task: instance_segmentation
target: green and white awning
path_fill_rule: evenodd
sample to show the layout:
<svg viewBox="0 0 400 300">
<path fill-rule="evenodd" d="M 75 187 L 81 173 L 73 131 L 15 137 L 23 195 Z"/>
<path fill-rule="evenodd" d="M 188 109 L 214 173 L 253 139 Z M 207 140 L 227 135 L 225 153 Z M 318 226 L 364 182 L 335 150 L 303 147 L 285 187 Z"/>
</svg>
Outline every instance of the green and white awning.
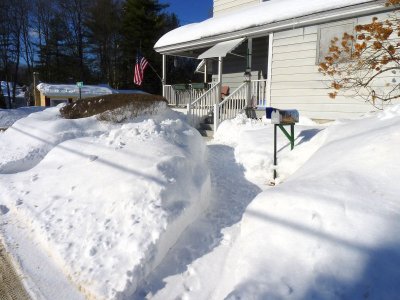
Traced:
<svg viewBox="0 0 400 300">
<path fill-rule="evenodd" d="M 241 44 L 245 39 L 246 38 L 238 38 L 240 39 L 236 39 L 222 42 L 218 43 L 200 55 L 199 54 L 198 59 L 202 59 L 220 57 L 226 57 L 227 54 L 231 52 Z"/>
</svg>

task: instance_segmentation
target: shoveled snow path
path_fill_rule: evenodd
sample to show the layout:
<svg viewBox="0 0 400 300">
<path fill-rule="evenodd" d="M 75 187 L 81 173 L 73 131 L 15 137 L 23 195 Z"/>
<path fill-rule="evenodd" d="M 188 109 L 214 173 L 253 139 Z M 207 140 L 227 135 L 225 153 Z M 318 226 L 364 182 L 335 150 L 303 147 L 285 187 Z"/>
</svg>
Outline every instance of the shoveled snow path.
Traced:
<svg viewBox="0 0 400 300">
<path fill-rule="evenodd" d="M 247 206 L 254 197 L 264 189 L 266 185 L 257 185 L 248 181 L 244 176 L 244 168 L 235 161 L 234 148 L 220 144 L 215 144 L 211 142 L 208 146 L 208 161 L 211 173 L 212 193 L 209 209 L 188 228 L 169 252 L 163 261 L 147 279 L 140 284 L 133 299 L 142 299 L 146 297 L 156 299 L 184 299 L 188 298 L 201 299 L 208 293 L 213 293 L 218 283 L 218 279 L 222 274 L 225 259 L 231 244 L 235 239 L 239 229 L 238 224 Z M 207 260 L 218 262 L 211 266 L 204 266 L 199 260 L 207 256 Z M 212 273 L 208 270 L 213 267 Z"/>
</svg>

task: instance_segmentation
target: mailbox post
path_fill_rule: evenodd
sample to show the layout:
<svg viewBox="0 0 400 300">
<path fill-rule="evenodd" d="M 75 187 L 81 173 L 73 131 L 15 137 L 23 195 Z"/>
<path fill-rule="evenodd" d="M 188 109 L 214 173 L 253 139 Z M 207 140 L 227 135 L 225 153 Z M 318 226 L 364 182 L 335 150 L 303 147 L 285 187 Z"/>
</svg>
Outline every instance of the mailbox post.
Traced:
<svg viewBox="0 0 400 300">
<path fill-rule="evenodd" d="M 291 149 L 292 151 L 294 148 L 294 126 L 299 120 L 299 114 L 297 110 L 283 110 L 277 109 L 270 107 L 266 107 L 266 117 L 271 119 L 271 123 L 274 124 L 274 166 L 273 179 L 275 180 L 277 176 L 276 168 L 277 164 L 277 128 L 281 128 L 280 129 L 288 139 L 290 141 Z M 290 126 L 290 133 L 286 130 L 285 126 Z"/>
</svg>

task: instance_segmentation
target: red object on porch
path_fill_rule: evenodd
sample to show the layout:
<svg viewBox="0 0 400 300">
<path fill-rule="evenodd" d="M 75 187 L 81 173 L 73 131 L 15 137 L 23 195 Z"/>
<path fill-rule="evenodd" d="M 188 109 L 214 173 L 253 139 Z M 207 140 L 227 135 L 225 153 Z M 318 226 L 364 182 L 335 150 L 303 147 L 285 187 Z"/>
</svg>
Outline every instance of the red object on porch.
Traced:
<svg viewBox="0 0 400 300">
<path fill-rule="evenodd" d="M 230 90 L 229 86 L 222 86 L 221 89 L 221 99 L 223 99 L 227 96 L 229 95 L 229 88 Z"/>
</svg>

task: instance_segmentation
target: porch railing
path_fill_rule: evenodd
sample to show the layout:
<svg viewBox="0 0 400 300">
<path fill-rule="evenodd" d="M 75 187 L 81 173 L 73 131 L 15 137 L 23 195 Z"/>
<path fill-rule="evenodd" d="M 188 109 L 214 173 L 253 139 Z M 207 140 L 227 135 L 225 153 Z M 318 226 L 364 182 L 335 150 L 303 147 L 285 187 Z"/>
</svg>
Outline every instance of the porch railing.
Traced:
<svg viewBox="0 0 400 300">
<path fill-rule="evenodd" d="M 253 107 L 265 107 L 267 104 L 267 80 L 253 80 L 249 83 L 245 82 L 242 84 L 221 102 L 219 103 L 220 98 L 219 91 L 219 83 L 208 83 L 204 88 L 195 88 L 191 84 L 182 89 L 182 84 L 179 88 L 169 85 L 164 85 L 164 93 L 170 105 L 181 107 L 187 107 L 188 119 L 192 126 L 197 126 L 212 110 L 214 113 L 214 120 L 215 128 L 217 128 L 219 123 L 225 120 L 233 118 L 240 112 L 244 110 L 247 104 L 246 98 L 252 100 L 249 104 Z M 247 95 L 250 91 L 250 97 Z"/>
<path fill-rule="evenodd" d="M 164 85 L 164 93 L 165 97 L 170 105 L 181 107 L 185 107 L 191 102 L 198 98 L 203 94 L 209 89 L 210 89 L 213 84 L 211 83 L 206 83 L 204 88 L 194 88 L 190 83 L 186 88 L 182 89 L 175 89 L 173 85 Z"/>
<path fill-rule="evenodd" d="M 240 112 L 244 110 L 246 106 L 248 89 L 248 82 L 241 83 L 241 85 L 222 101 L 219 103 L 215 104 L 214 109 L 214 121 L 215 129 L 218 127 L 219 123 L 225 120 L 233 118 Z"/>
<path fill-rule="evenodd" d="M 192 85 L 188 84 L 186 89 L 175 90 L 173 85 L 164 85 L 164 94 L 170 105 L 181 107 L 187 107 L 188 103 L 192 102 L 200 97 L 204 93 L 216 83 L 207 83 L 204 89 L 192 88 Z M 267 106 L 267 80 L 251 80 L 251 98 L 253 102 L 252 105 L 255 106 Z"/>
<path fill-rule="evenodd" d="M 241 112 L 245 109 L 247 105 L 248 94 L 250 91 L 251 107 L 265 107 L 267 104 L 267 80 L 253 80 L 249 82 L 251 83 L 245 82 L 243 83 L 235 90 L 221 102 L 214 106 L 214 119 L 215 129 L 217 129 L 218 125 L 225 120 L 234 118 Z M 248 84 L 250 84 L 250 90 L 248 85 Z"/>
<path fill-rule="evenodd" d="M 189 102 L 187 109 L 187 114 L 189 123 L 196 128 L 199 124 L 207 115 L 213 111 L 214 104 L 215 104 L 217 99 L 219 99 L 220 87 L 219 89 L 220 84 L 218 82 L 212 84 L 210 88 L 202 95 L 192 102 Z"/>
<path fill-rule="evenodd" d="M 251 98 L 253 103 L 252 104 L 253 107 L 263 107 L 267 106 L 267 82 L 266 78 L 261 80 L 252 80 L 251 83 Z"/>
</svg>

